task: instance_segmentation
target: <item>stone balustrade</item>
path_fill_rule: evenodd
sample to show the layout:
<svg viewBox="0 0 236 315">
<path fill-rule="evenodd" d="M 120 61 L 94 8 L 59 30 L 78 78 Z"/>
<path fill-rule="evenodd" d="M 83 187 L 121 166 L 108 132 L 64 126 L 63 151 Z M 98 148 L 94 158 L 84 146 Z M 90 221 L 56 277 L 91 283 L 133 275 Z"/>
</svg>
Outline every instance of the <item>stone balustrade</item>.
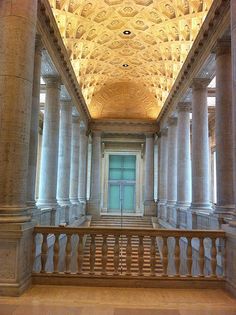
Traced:
<svg viewBox="0 0 236 315">
<path fill-rule="evenodd" d="M 113 279 L 112 285 L 115 285 L 115 279 L 128 279 L 140 281 L 144 280 L 151 281 L 144 285 L 158 286 L 161 280 L 177 280 L 176 284 L 184 285 L 185 280 L 193 285 L 194 281 L 199 286 L 202 281 L 212 286 L 224 284 L 224 266 L 225 232 L 220 230 L 216 231 L 191 230 L 141 229 L 101 228 L 81 227 L 77 228 L 69 227 L 61 227 L 37 226 L 34 230 L 33 263 L 33 283 L 59 283 L 62 278 L 64 284 L 86 284 L 92 279 L 107 281 Z"/>
</svg>

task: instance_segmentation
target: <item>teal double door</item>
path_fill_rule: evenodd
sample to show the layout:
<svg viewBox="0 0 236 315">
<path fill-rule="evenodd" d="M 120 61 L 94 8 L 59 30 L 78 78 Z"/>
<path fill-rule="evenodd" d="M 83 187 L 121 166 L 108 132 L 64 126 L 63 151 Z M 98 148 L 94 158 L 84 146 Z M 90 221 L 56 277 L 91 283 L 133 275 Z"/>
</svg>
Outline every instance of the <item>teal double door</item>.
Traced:
<svg viewBox="0 0 236 315">
<path fill-rule="evenodd" d="M 115 213 L 123 211 L 125 213 L 131 213 L 135 212 L 136 204 L 135 192 L 136 190 L 136 155 L 109 155 L 109 168 L 108 191 L 108 212 L 115 212 Z"/>
</svg>

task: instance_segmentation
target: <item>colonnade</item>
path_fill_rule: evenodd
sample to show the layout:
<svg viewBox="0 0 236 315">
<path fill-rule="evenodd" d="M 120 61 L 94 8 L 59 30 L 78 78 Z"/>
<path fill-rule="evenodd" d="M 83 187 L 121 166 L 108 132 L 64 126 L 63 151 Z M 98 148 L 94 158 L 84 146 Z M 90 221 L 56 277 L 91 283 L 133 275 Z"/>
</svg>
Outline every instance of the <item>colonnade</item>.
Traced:
<svg viewBox="0 0 236 315">
<path fill-rule="evenodd" d="M 217 184 L 217 203 L 213 210 L 210 200 L 210 191 L 209 168 L 210 166 L 209 147 L 208 112 L 207 97 L 207 90 L 210 80 L 206 78 L 197 78 L 193 80 L 191 84 L 192 94 L 192 103 L 180 102 L 176 107 L 176 118 L 170 117 L 160 132 L 161 143 L 160 148 L 160 171 L 159 192 L 158 215 L 163 221 L 166 221 L 177 227 L 186 227 L 193 228 L 198 226 L 196 219 L 199 214 L 216 214 L 220 216 L 231 215 L 234 208 L 233 175 L 233 154 L 232 145 L 233 141 L 232 98 L 232 74 L 230 40 L 222 40 L 217 43 L 216 56 L 216 162 Z M 192 122 L 190 128 L 190 110 L 192 114 Z"/>
<path fill-rule="evenodd" d="M 44 123 L 42 141 L 41 161 L 39 181 L 39 198 L 36 205 L 41 209 L 50 208 L 55 211 L 62 207 L 63 221 L 70 222 L 71 215 L 70 210 L 74 209 L 73 205 L 77 205 L 80 212 L 74 213 L 75 217 L 84 214 L 84 203 L 86 199 L 86 182 L 87 160 L 85 154 L 87 150 L 86 144 L 87 140 L 86 128 L 81 124 L 78 116 L 72 116 L 72 109 L 73 105 L 70 98 L 61 98 L 60 93 L 61 81 L 59 76 L 42 77 L 46 83 L 46 98 L 44 110 Z M 59 223 L 62 218 L 55 218 L 55 223 Z M 38 128 L 36 123 L 35 128 Z"/>
</svg>

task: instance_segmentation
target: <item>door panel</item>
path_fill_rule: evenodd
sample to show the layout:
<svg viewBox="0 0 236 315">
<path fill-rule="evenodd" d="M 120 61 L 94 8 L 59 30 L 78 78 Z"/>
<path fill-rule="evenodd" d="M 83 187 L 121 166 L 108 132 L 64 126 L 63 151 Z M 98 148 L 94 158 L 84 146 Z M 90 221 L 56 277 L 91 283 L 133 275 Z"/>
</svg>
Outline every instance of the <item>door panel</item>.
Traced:
<svg viewBox="0 0 236 315">
<path fill-rule="evenodd" d="M 120 210 L 120 185 L 118 184 L 110 184 L 109 187 L 109 208 L 112 212 L 113 209 L 115 211 Z"/>
<path fill-rule="evenodd" d="M 134 207 L 135 201 L 135 186 L 133 185 L 123 185 L 123 210 L 126 212 L 134 212 L 135 210 L 135 205 Z"/>
<path fill-rule="evenodd" d="M 136 155 L 109 155 L 109 178 L 108 201 L 108 212 L 117 212 L 121 210 L 121 197 L 122 199 L 122 210 L 125 212 L 135 212 L 136 205 L 135 200 L 136 175 Z"/>
</svg>

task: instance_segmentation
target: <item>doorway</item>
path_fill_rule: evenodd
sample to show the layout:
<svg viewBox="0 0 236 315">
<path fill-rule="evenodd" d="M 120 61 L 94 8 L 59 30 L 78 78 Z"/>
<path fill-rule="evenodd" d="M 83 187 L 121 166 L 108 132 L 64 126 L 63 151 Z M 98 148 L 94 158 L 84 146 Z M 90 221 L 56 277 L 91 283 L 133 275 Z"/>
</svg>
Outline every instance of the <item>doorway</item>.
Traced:
<svg viewBox="0 0 236 315">
<path fill-rule="evenodd" d="M 108 213 L 135 213 L 136 197 L 136 155 L 118 155 L 114 154 L 109 156 L 109 163 L 108 186 Z"/>
</svg>

